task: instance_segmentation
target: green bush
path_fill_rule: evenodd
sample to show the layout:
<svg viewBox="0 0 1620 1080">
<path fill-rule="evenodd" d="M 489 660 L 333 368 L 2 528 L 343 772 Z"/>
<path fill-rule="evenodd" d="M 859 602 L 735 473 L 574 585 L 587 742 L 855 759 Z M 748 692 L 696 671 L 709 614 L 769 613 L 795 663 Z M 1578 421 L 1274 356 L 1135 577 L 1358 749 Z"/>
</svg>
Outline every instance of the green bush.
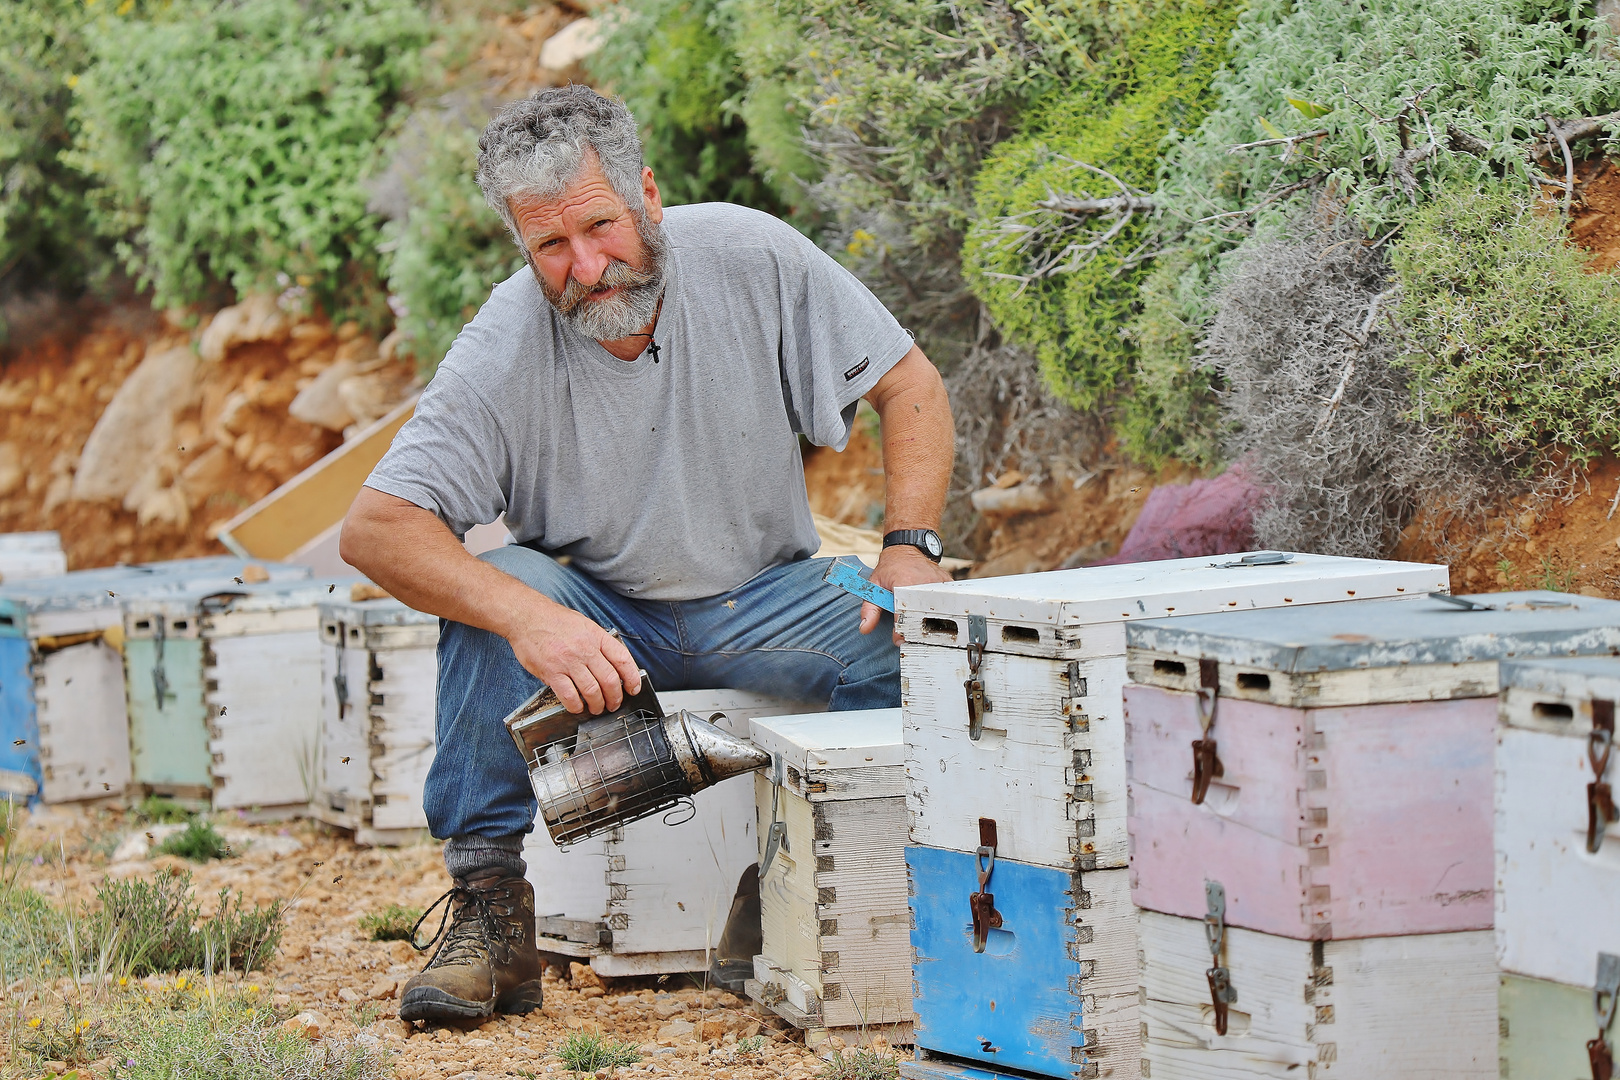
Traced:
<svg viewBox="0 0 1620 1080">
<path fill-rule="evenodd" d="M 977 177 L 977 223 L 967 236 L 962 258 L 970 281 L 1006 336 L 1034 350 L 1049 386 L 1076 407 L 1092 408 L 1107 400 L 1131 371 L 1136 343 L 1123 331 L 1139 305 L 1138 290 L 1154 250 L 1156 225 L 1148 211 L 1092 215 L 1089 227 L 1075 228 L 1076 215 L 1049 206 L 1056 194 L 1080 200 L 1117 198 L 1131 192 L 1144 195 L 1154 187 L 1165 143 L 1195 129 L 1216 99 L 1210 84 L 1225 55 L 1225 44 L 1237 17 L 1237 6 L 1227 0 L 1192 0 L 1168 9 L 1124 40 L 1093 75 L 1052 94 L 1032 109 L 1019 136 L 999 145 Z"/>
<path fill-rule="evenodd" d="M 103 253 L 87 224 L 86 179 L 63 160 L 74 138 L 69 113 L 76 73 L 85 63 L 87 51 L 82 32 L 87 7 L 79 0 L 12 0 L 0 22 L 0 134 L 0 282 L 50 284 L 73 292 L 82 286 Z"/>
<path fill-rule="evenodd" d="M 81 134 L 73 163 L 95 177 L 93 216 L 102 232 L 119 238 L 119 254 L 160 306 L 197 301 L 217 282 L 243 294 L 293 280 L 308 287 L 329 312 L 376 313 L 378 221 L 367 213 L 362 177 L 427 35 L 429 21 L 413 0 L 176 0 L 149 23 L 106 16 L 87 30 L 92 60 L 80 80 L 75 111 Z"/>
<path fill-rule="evenodd" d="M 1531 195 L 1515 185 L 1459 186 L 1422 208 L 1406 226 L 1392 256 L 1402 286 L 1398 313 L 1408 344 L 1402 362 L 1411 371 L 1417 413 L 1448 418 L 1458 430 L 1507 455 L 1557 445 L 1582 462 L 1604 452 L 1620 452 L 1620 418 L 1615 409 L 1616 386 L 1620 384 L 1620 275 L 1588 272 L 1583 265 L 1587 256 L 1567 241 L 1561 216 L 1537 209 Z"/>
<path fill-rule="evenodd" d="M 145 796 L 134 809 L 135 816 L 142 822 L 159 824 L 172 823 L 186 823 L 192 816 L 182 805 L 172 799 L 154 794 Z"/>
<path fill-rule="evenodd" d="M 622 1043 L 595 1032 L 576 1032 L 563 1039 L 558 1045 L 555 1051 L 564 1064 L 577 1073 L 593 1073 L 599 1070 L 610 1070 L 640 1062 L 641 1053 L 634 1044 Z"/>
<path fill-rule="evenodd" d="M 403 339 L 402 351 L 414 357 L 424 373 L 431 373 L 459 333 L 489 296 L 492 286 L 524 268 L 525 262 L 500 218 L 487 206 L 475 181 L 478 129 L 458 113 L 423 110 L 414 114 L 407 128 L 411 166 L 404 179 L 406 215 L 384 225 L 388 283 Z"/>
<path fill-rule="evenodd" d="M 120 1021 L 121 1042 L 116 1055 L 121 1061 L 115 1074 L 123 1080 L 176 1080 L 180 1078 L 207 1077 L 211 1080 L 384 1080 L 392 1075 L 388 1052 L 349 1037 L 329 1037 L 313 1043 L 298 1034 L 280 1029 L 274 1011 L 238 1001 L 221 1004 L 203 1003 L 178 1010 L 135 1009 Z"/>
<path fill-rule="evenodd" d="M 223 837 L 210 823 L 194 818 L 187 825 L 185 829 L 166 838 L 157 846 L 155 854 L 179 856 L 195 862 L 203 862 L 231 857 L 231 850 Z"/>
<path fill-rule="evenodd" d="M 747 83 L 728 39 L 730 27 L 713 0 L 641 0 L 623 5 L 602 48 L 587 62 L 592 74 L 609 91 L 619 94 L 639 121 L 647 164 L 652 167 L 667 205 L 721 200 L 781 213 L 786 207 L 778 194 L 753 167 L 746 125 L 738 103 Z"/>
</svg>

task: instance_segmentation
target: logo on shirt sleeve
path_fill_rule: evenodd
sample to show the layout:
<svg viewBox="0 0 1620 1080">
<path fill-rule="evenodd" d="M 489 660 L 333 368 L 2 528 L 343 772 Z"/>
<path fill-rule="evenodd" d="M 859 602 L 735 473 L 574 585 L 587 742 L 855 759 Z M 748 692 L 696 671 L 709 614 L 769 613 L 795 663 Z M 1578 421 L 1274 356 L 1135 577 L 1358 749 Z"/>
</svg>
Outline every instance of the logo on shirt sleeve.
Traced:
<svg viewBox="0 0 1620 1080">
<path fill-rule="evenodd" d="M 853 380 L 864 372 L 869 366 L 869 357 L 863 357 L 862 361 L 853 367 L 845 371 L 843 376 L 847 382 Z"/>
</svg>

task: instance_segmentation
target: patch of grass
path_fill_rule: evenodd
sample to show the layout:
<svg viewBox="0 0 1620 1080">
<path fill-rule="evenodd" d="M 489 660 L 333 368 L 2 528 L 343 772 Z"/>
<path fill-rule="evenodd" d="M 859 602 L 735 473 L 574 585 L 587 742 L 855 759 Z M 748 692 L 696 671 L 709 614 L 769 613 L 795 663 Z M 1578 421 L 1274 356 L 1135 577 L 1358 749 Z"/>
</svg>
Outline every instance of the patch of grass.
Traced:
<svg viewBox="0 0 1620 1080">
<path fill-rule="evenodd" d="M 214 916 L 204 919 L 192 895 L 190 873 L 177 875 L 161 870 L 150 883 L 137 879 L 104 882 L 96 892 L 101 909 L 89 928 L 100 948 L 116 966 L 134 976 L 186 970 L 253 970 L 263 968 L 279 946 L 286 904 L 279 899 L 264 907 L 247 908 L 241 895 L 221 888 Z"/>
<path fill-rule="evenodd" d="M 891 1055 L 863 1048 L 847 1052 L 835 1050 L 820 1074 L 821 1080 L 899 1080 L 899 1060 Z"/>
<path fill-rule="evenodd" d="M 86 1064 L 105 1056 L 117 1042 L 105 1020 L 86 1018 L 78 1008 L 70 1008 L 60 1015 L 52 1017 L 36 1017 L 26 1021 L 16 1044 L 22 1051 L 36 1055 L 42 1060 L 61 1061 L 71 1066 Z"/>
<path fill-rule="evenodd" d="M 358 920 L 360 929 L 372 941 L 410 941 L 413 928 L 422 916 L 422 909 L 394 904 L 390 904 L 378 912 L 362 914 Z"/>
<path fill-rule="evenodd" d="M 175 1013 L 142 1008 L 124 1019 L 125 1034 L 117 1054 L 124 1062 L 117 1071 L 118 1080 L 173 1080 L 178 1077 L 208 1077 L 212 1080 L 384 1080 L 390 1073 L 388 1053 L 346 1038 L 325 1038 L 315 1043 L 279 1029 L 274 1011 L 241 1000 L 215 1004 L 200 1000 L 196 1006 Z"/>
<path fill-rule="evenodd" d="M 587 1073 L 635 1064 L 641 1060 L 640 1050 L 634 1045 L 618 1042 L 595 1032 L 576 1032 L 564 1039 L 554 1051 L 570 1069 L 577 1073 Z"/>
<path fill-rule="evenodd" d="M 737 1040 L 735 1051 L 739 1054 L 755 1054 L 762 1051 L 769 1041 L 765 1035 L 754 1035 Z"/>
<path fill-rule="evenodd" d="M 210 823 L 193 819 L 186 829 L 167 838 L 157 846 L 155 853 L 180 856 L 195 862 L 229 858 L 233 853 L 224 838 Z"/>
<path fill-rule="evenodd" d="M 148 795 L 133 809 L 136 816 L 142 823 L 157 824 L 186 823 L 192 816 L 183 806 L 171 799 L 157 795 Z"/>
</svg>

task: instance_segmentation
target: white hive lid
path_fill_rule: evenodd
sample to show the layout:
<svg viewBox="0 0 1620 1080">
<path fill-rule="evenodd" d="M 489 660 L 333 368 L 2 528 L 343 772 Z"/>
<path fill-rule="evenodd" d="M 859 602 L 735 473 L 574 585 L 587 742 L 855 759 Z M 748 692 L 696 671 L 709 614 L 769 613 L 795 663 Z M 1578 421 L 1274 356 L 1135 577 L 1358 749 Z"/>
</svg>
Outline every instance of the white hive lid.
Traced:
<svg viewBox="0 0 1620 1080">
<path fill-rule="evenodd" d="M 1420 595 L 1449 589 L 1449 571 L 1445 565 L 1351 558 L 1303 553 L 1243 552 L 1225 555 L 1097 567 L 905 587 L 897 590 L 897 604 L 905 615 L 977 616 L 1034 626 L 1069 626 L 1137 620 L 1198 613 L 1402 595 Z"/>
<path fill-rule="evenodd" d="M 903 725 L 901 709 L 891 709 L 818 713 L 757 718 L 752 720 L 752 740 L 760 748 L 783 759 L 801 772 L 904 765 Z"/>
</svg>

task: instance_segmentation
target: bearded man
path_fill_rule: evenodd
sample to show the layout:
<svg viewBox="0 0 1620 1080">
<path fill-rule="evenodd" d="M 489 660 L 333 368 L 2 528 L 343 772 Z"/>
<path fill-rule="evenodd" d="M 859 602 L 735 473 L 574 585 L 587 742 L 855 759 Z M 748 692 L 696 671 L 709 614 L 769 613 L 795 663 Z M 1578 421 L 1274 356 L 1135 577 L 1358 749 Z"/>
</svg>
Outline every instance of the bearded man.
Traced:
<svg viewBox="0 0 1620 1080">
<path fill-rule="evenodd" d="M 348 514 L 340 541 L 343 558 L 412 607 L 441 616 L 436 756 L 423 793 L 427 817 L 453 879 L 451 924 L 430 964 L 405 986 L 399 1015 L 409 1021 L 531 1011 L 542 1003 L 533 896 L 521 852 L 537 808 L 526 770 L 501 721 L 544 682 L 575 712 L 612 710 L 640 687 L 639 667 L 659 690 L 734 687 L 851 710 L 899 705 L 898 649 L 890 616 L 824 583 L 798 439 L 842 449 L 863 396 L 881 418 L 887 538 L 872 580 L 888 588 L 944 580 L 937 532 L 952 460 L 952 420 L 940 376 L 906 332 L 859 281 L 791 227 L 757 210 L 717 203 L 665 208 L 627 108 L 583 86 L 565 86 L 504 107 L 481 137 L 477 181 L 526 257 L 528 268 L 502 283 L 461 334 Z M 517 543 L 473 559 L 458 538 L 502 514 Z"/>
</svg>

